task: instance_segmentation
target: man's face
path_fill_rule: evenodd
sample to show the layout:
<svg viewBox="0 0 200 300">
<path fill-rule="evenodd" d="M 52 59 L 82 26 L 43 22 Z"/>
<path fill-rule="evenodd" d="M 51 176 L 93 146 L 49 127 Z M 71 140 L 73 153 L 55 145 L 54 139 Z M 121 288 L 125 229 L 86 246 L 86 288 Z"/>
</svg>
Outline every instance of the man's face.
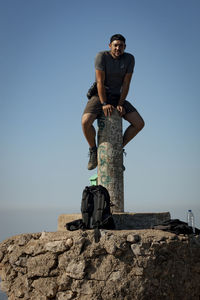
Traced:
<svg viewBox="0 0 200 300">
<path fill-rule="evenodd" d="M 124 42 L 120 40 L 114 40 L 113 42 L 109 44 L 111 55 L 115 58 L 119 58 L 121 54 L 122 55 L 123 54 L 126 46 Z"/>
</svg>

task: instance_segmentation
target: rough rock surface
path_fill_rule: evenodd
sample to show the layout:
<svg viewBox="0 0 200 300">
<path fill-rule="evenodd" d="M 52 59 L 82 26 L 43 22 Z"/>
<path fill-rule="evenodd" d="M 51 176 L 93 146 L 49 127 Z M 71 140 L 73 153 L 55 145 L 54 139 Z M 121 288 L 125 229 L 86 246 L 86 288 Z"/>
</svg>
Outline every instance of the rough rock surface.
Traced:
<svg viewBox="0 0 200 300">
<path fill-rule="evenodd" d="M 200 300 L 200 238 L 196 236 L 177 236 L 171 233 L 155 230 L 144 230 L 110 231 L 102 230 L 100 242 L 95 244 L 94 240 L 93 231 L 85 231 L 24 234 L 10 238 L 0 244 L 0 276 L 2 280 L 1 289 L 6 292 L 10 300 L 22 299 L 27 300 L 46 300 L 50 299 L 59 300 L 75 299 L 80 300 L 108 300 L 113 299 L 120 300 L 160 300 Z"/>
</svg>

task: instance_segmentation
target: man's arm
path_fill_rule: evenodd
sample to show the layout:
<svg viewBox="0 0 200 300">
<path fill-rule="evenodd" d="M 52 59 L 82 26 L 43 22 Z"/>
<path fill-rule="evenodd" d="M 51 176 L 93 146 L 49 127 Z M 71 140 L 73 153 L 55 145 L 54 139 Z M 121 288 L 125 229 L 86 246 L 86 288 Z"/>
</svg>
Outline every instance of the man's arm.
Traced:
<svg viewBox="0 0 200 300">
<path fill-rule="evenodd" d="M 97 70 L 96 68 L 96 75 L 97 89 L 101 104 L 103 105 L 102 108 L 105 115 L 106 116 L 111 115 L 114 107 L 111 105 L 110 104 L 104 105 L 103 104 L 107 102 L 105 86 L 104 87 L 105 76 L 105 72 L 100 70 Z"/>
<path fill-rule="evenodd" d="M 128 93 L 131 80 L 132 77 L 132 73 L 127 73 L 125 76 L 122 87 L 122 91 L 120 97 L 120 99 L 118 105 L 121 106 L 122 106 L 125 100 Z"/>
<path fill-rule="evenodd" d="M 98 93 L 100 100 L 101 104 L 106 103 L 107 99 L 106 98 L 106 93 L 104 84 L 105 78 L 105 72 L 100 70 L 96 70 L 96 77 L 97 87 Z"/>
</svg>

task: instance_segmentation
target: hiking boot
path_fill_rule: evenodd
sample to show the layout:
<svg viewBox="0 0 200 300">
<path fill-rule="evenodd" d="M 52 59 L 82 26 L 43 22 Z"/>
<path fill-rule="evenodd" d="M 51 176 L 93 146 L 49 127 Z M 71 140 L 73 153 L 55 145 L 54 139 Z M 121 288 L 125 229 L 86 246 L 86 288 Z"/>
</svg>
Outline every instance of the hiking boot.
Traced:
<svg viewBox="0 0 200 300">
<path fill-rule="evenodd" d="M 89 160 L 88 165 L 88 170 L 91 170 L 96 168 L 97 166 L 97 147 L 95 146 L 96 147 L 89 148 L 89 158 L 90 156 Z"/>
</svg>

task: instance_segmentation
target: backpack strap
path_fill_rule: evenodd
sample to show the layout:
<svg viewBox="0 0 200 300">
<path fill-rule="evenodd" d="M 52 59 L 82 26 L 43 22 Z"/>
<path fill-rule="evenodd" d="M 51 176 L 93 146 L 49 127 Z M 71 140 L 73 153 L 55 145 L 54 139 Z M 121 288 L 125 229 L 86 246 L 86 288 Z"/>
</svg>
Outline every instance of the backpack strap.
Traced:
<svg viewBox="0 0 200 300">
<path fill-rule="evenodd" d="M 94 235 L 95 243 L 98 243 L 100 239 L 101 235 L 99 228 L 100 227 L 95 227 L 94 230 Z"/>
<path fill-rule="evenodd" d="M 83 192 L 82 197 L 81 209 L 82 215 L 83 226 L 86 228 L 90 228 L 90 216 L 91 212 L 89 208 L 89 203 L 91 199 L 91 195 L 90 191 L 88 187 L 86 187 Z"/>
<path fill-rule="evenodd" d="M 97 187 L 94 194 L 94 208 L 93 219 L 94 237 L 96 243 L 100 242 L 99 241 L 101 236 L 100 231 L 99 229 L 101 228 L 103 224 L 102 221 L 102 217 L 103 211 L 105 207 L 105 196 L 100 186 L 97 186 Z"/>
<path fill-rule="evenodd" d="M 98 185 L 95 190 L 94 188 L 93 191 L 93 196 L 94 202 L 93 219 L 93 223 L 92 223 L 94 227 L 98 226 L 99 227 L 101 225 L 102 217 L 103 210 L 105 206 L 105 197 L 101 190 Z"/>
<path fill-rule="evenodd" d="M 67 230 L 71 231 L 80 230 L 78 229 L 83 229 L 83 224 L 82 219 L 77 219 L 79 220 L 75 220 L 71 222 L 67 223 L 66 224 L 65 226 Z"/>
<path fill-rule="evenodd" d="M 101 222 L 102 218 L 103 208 L 104 210 L 105 204 L 105 197 L 104 192 L 103 194 L 101 190 L 100 189 L 97 195 L 97 211 L 96 220 L 97 222 Z"/>
</svg>

